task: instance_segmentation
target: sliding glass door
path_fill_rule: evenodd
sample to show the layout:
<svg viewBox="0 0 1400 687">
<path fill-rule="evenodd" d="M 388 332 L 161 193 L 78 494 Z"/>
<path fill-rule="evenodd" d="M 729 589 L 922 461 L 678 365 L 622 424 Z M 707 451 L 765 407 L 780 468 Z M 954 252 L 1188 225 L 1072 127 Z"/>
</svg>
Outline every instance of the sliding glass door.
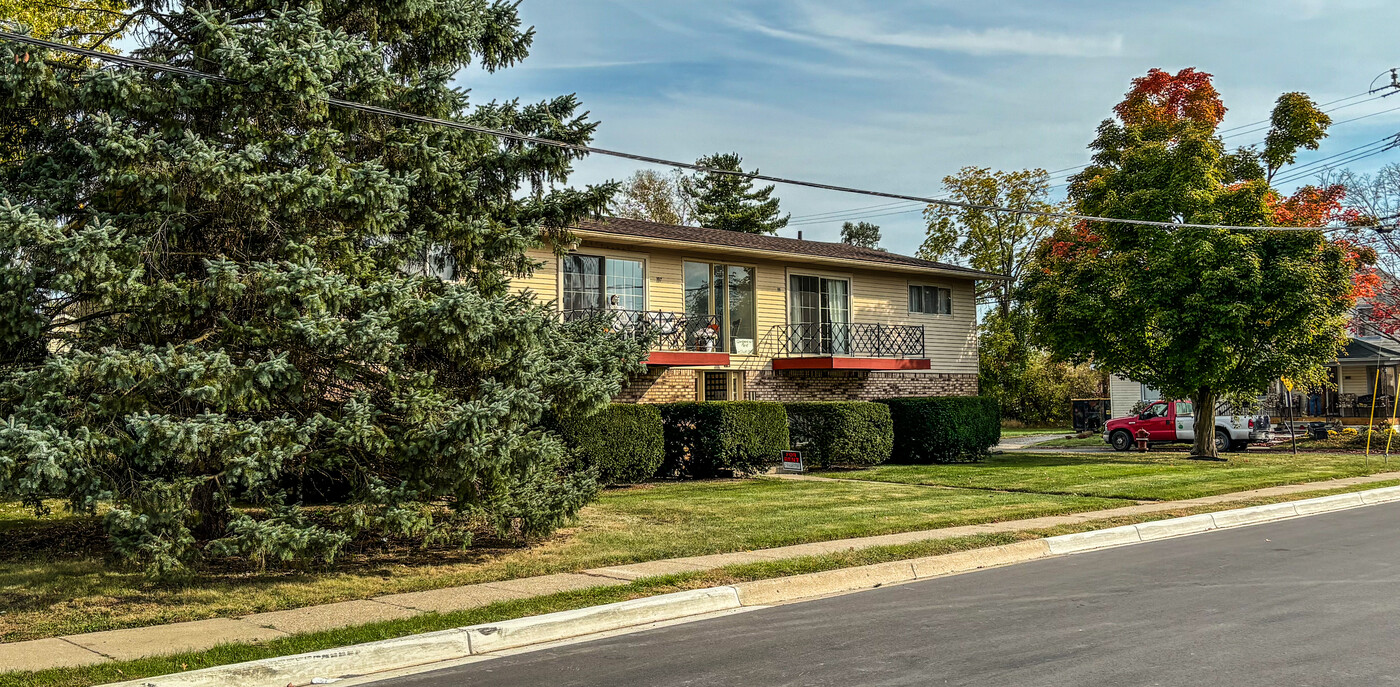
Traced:
<svg viewBox="0 0 1400 687">
<path fill-rule="evenodd" d="M 751 267 L 695 262 L 684 262 L 685 291 L 685 309 L 688 347 L 698 350 L 711 350 L 743 355 L 755 353 L 756 325 L 755 272 Z"/>
<path fill-rule="evenodd" d="M 849 282 L 845 279 L 798 275 L 790 275 L 790 345 L 794 351 L 807 354 L 846 355 L 851 351 Z"/>
</svg>

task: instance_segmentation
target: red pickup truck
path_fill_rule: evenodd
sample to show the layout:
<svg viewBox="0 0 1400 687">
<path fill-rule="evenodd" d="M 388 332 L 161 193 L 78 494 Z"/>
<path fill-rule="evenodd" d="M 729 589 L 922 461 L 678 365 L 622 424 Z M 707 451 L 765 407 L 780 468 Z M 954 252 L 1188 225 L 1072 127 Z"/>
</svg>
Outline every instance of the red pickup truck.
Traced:
<svg viewBox="0 0 1400 687">
<path fill-rule="evenodd" d="M 1195 435 L 1195 421 L 1192 401 L 1180 400 L 1176 401 L 1156 401 L 1145 408 L 1141 413 L 1111 420 L 1105 424 L 1103 439 L 1117 451 L 1126 451 L 1135 447 L 1138 432 L 1146 429 L 1150 445 L 1170 443 L 1193 442 Z M 1221 415 L 1221 408 L 1217 408 L 1214 433 L 1217 452 L 1245 449 L 1251 442 L 1263 440 L 1270 428 L 1269 416 Z"/>
</svg>

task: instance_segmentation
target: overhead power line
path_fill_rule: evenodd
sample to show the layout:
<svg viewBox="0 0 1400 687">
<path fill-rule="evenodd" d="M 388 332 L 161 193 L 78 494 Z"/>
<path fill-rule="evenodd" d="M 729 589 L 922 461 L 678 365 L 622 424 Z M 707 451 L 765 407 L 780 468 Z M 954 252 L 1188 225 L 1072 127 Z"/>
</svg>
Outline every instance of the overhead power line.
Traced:
<svg viewBox="0 0 1400 687">
<path fill-rule="evenodd" d="M 918 212 L 923 211 L 923 206 L 914 206 L 907 203 L 889 203 L 880 205 L 793 216 L 788 226 L 807 226 L 845 220 L 859 220 Z M 1384 98 L 1391 94 L 1374 95 L 1372 91 L 1357 94 L 1318 105 L 1319 108 L 1370 95 L 1372 97 L 1323 111 L 1329 114 L 1338 110 Z M 1273 125 L 1266 119 L 1223 130 L 1217 133 L 1224 133 L 1262 124 L 1267 125 L 1260 128 L 1224 135 L 1222 140 L 1267 130 Z M 1400 106 L 1334 122 L 1331 126 L 1337 126 L 1400 110 Z M 1087 168 L 1090 162 L 1047 172 L 1051 180 L 1072 175 L 1062 175 L 1063 172 L 1070 172 Z M 1049 191 L 1070 186 L 1068 180 L 1048 186 Z M 1246 146 L 1260 145 L 1265 141 L 1257 141 Z M 874 210 L 880 210 L 880 214 L 869 214 Z M 945 194 L 942 198 L 950 197 Z M 902 209 L 894 211 L 897 207 Z"/>
<path fill-rule="evenodd" d="M 1287 173 L 1273 181 L 1281 184 L 1299 180 L 1356 160 L 1375 154 L 1385 152 L 1395 147 L 1400 138 L 1400 134 L 1396 134 L 1359 146 L 1289 169 Z M 1345 159 L 1327 164 L 1323 165 L 1338 158 Z"/>
<path fill-rule="evenodd" d="M 1241 231 L 1331 231 L 1339 227 L 1262 227 L 1128 219 L 1059 212 L 1010 208 L 917 196 L 709 167 L 691 163 L 554 140 L 511 131 L 499 130 L 458 121 L 425 116 L 327 96 L 323 101 L 336 107 L 420 123 L 476 133 L 519 142 L 570 150 L 582 153 L 608 156 L 711 174 L 725 175 L 823 190 L 990 212 L 1028 215 L 1071 220 L 1170 228 L 1213 229 Z M 0 38 L 16 42 L 111 63 L 237 85 L 236 80 L 191 69 L 77 47 L 0 30 Z M 1374 226 L 1352 228 L 1379 229 Z"/>
</svg>

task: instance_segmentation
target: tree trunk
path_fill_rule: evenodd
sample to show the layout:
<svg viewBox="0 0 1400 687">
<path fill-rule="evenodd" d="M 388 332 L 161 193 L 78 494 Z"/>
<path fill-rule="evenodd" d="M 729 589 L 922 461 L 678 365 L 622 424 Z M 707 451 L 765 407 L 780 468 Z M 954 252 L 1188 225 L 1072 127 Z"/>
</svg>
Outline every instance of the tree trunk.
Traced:
<svg viewBox="0 0 1400 687">
<path fill-rule="evenodd" d="M 196 517 L 192 532 L 198 541 L 209 541 L 227 535 L 227 527 L 231 519 L 227 506 L 223 501 L 223 495 L 219 493 L 219 484 L 214 480 L 210 479 L 196 487 L 191 497 L 190 512 Z"/>
<path fill-rule="evenodd" d="M 1194 406 L 1194 440 L 1191 452 L 1193 456 L 1216 458 L 1218 454 L 1215 444 L 1215 417 L 1216 395 L 1213 389 L 1206 387 L 1200 387 L 1192 399 Z"/>
</svg>

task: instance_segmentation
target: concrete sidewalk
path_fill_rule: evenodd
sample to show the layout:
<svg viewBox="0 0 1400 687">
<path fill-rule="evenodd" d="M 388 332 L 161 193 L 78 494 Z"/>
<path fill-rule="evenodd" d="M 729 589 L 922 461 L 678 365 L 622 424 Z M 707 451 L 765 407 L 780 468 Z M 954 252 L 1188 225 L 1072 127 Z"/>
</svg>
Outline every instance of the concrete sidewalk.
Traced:
<svg viewBox="0 0 1400 687">
<path fill-rule="evenodd" d="M 1282 486 L 1187 500 L 1149 503 L 1082 513 L 795 545 L 761 550 L 669 559 L 527 578 L 376 597 L 305 608 L 164 625 L 99 632 L 4 644 L 0 644 L 0 672 L 86 665 L 207 649 L 222 644 L 255 642 L 293 635 L 410 617 L 421 613 L 465 610 L 498 602 L 595 587 L 622 585 L 639 578 L 714 569 L 730 565 L 787 559 L 875 547 L 992 533 L 1004 533 L 1078 524 L 1093 520 L 1215 505 L 1257 498 L 1299 494 L 1400 479 L 1400 471 L 1368 476 Z"/>
<path fill-rule="evenodd" d="M 993 451 L 1018 451 L 1040 443 L 1064 438 L 1068 436 L 1073 436 L 1073 432 L 1063 433 L 1041 434 L 1010 437 L 1003 436 L 997 445 L 992 448 Z"/>
</svg>

